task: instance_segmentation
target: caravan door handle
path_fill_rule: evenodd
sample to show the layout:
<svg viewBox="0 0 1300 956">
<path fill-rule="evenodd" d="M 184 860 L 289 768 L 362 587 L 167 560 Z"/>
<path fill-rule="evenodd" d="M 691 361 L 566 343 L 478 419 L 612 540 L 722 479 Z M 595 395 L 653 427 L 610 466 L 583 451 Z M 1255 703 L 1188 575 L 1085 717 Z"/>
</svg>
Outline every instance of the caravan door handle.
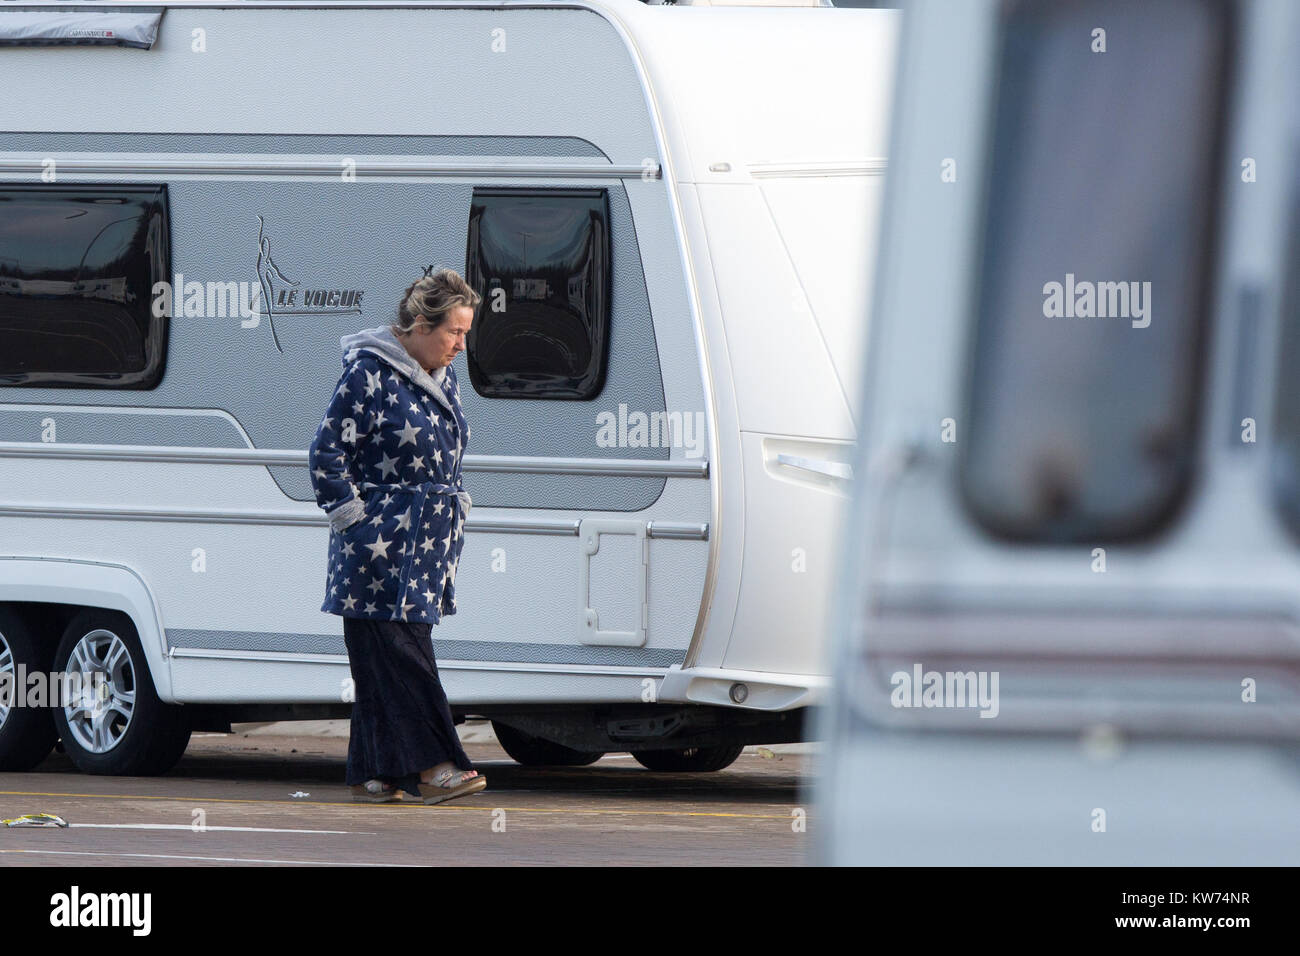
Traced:
<svg viewBox="0 0 1300 956">
<path fill-rule="evenodd" d="M 777 462 L 792 467 L 849 481 L 853 480 L 853 468 L 849 464 L 821 459 L 815 459 L 783 453 L 779 453 L 776 457 Z"/>
</svg>

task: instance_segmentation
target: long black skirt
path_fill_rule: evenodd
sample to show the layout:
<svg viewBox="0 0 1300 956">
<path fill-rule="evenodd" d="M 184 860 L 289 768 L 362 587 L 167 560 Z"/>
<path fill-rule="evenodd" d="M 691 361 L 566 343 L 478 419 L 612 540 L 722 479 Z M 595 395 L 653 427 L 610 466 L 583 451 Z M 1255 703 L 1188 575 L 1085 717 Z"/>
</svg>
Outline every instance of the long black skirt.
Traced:
<svg viewBox="0 0 1300 956">
<path fill-rule="evenodd" d="M 347 785 L 357 785 L 376 778 L 418 795 L 419 772 L 449 760 L 462 770 L 474 769 L 459 740 L 446 696 L 441 684 L 433 651 L 430 623 L 385 621 L 344 617 L 344 636 L 355 690 L 346 773 Z"/>
</svg>

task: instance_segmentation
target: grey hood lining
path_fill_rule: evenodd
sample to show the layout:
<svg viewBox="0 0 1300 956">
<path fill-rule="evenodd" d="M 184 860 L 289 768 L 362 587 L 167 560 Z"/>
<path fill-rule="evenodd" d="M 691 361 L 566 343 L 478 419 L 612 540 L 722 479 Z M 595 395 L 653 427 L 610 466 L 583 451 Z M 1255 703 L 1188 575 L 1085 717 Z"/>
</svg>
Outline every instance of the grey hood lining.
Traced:
<svg viewBox="0 0 1300 956">
<path fill-rule="evenodd" d="M 340 342 L 345 366 L 357 359 L 362 351 L 373 353 L 392 368 L 406 376 L 412 383 L 430 394 L 454 417 L 455 413 L 442 387 L 446 379 L 446 367 L 439 368 L 432 376 L 416 362 L 397 338 L 388 324 L 341 337 Z M 472 499 L 468 492 L 462 489 L 455 492 L 462 510 L 462 516 L 467 516 L 472 506 Z"/>
<path fill-rule="evenodd" d="M 455 413 L 443 388 L 446 377 L 446 367 L 440 368 L 432 375 L 420 366 L 396 337 L 388 324 L 341 337 L 340 342 L 345 366 L 355 360 L 363 350 L 371 352 L 409 379 L 414 384 L 434 397 L 450 415 Z"/>
</svg>

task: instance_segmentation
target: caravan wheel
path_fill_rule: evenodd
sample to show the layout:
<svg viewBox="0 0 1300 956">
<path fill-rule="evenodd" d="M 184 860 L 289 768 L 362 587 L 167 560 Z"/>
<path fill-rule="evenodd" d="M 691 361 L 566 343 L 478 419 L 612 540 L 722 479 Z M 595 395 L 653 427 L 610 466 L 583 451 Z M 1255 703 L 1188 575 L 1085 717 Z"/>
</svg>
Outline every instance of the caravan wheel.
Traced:
<svg viewBox="0 0 1300 956">
<path fill-rule="evenodd" d="M 118 775 L 151 775 L 166 772 L 181 758 L 190 738 L 188 719 L 181 706 L 163 704 L 157 696 L 135 627 L 125 614 L 100 610 L 86 610 L 77 615 L 68 625 L 55 656 L 55 669 L 77 677 L 72 685 L 78 692 L 54 709 L 54 721 L 68 756 L 77 767 L 87 773 Z"/>
<path fill-rule="evenodd" d="M 553 766 L 584 766 L 595 762 L 603 756 L 603 752 L 583 752 L 540 738 L 529 735 L 512 727 L 492 720 L 493 729 L 498 741 L 507 754 L 519 764 L 530 767 Z"/>
<path fill-rule="evenodd" d="M 662 772 L 709 772 L 721 770 L 732 764 L 743 751 L 744 744 L 726 746 L 688 748 L 681 750 L 656 750 L 633 752 L 632 756 L 647 769 Z"/>
<path fill-rule="evenodd" d="M 27 702 L 16 699 L 25 688 L 18 686 L 19 668 L 25 673 L 45 672 L 48 667 L 47 652 L 43 653 L 34 636 L 21 619 L 8 610 L 0 607 L 0 771 L 27 771 L 40 764 L 49 754 L 57 739 L 54 725 L 49 708 L 27 706 Z"/>
</svg>

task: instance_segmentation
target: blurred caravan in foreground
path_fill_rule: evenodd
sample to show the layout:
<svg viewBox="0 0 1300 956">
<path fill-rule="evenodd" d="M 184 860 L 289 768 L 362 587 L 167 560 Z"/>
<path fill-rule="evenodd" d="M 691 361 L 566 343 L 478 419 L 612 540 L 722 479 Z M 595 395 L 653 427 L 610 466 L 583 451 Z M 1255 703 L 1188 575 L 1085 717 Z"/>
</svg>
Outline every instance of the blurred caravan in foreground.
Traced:
<svg viewBox="0 0 1300 956">
<path fill-rule="evenodd" d="M 436 655 L 455 714 L 491 717 L 509 754 L 527 764 L 587 764 L 606 751 L 630 751 L 653 769 L 712 770 L 728 765 L 744 744 L 800 740 L 828 682 L 823 643 L 834 510 L 846 494 L 871 240 L 882 185 L 897 17 L 894 11 L 650 6 L 631 0 L 406 3 L 132 2 L 103 7 L 7 0 L 0 7 L 0 500 L 0 674 L 39 670 L 107 675 L 102 691 L 49 711 L 0 708 L 0 769 L 39 763 L 59 733 L 78 767 L 109 773 L 162 771 L 179 757 L 191 729 L 226 729 L 231 721 L 346 715 L 348 667 L 339 619 L 322 613 L 327 531 L 309 484 L 305 455 L 340 373 L 339 336 L 392 321 L 400 292 L 429 267 L 454 266 L 485 295 L 457 371 L 471 434 L 463 467 L 473 506 L 456 581 L 459 610 L 434 630 Z M 791 572 L 793 550 L 808 554 L 806 574 Z"/>
<path fill-rule="evenodd" d="M 817 855 L 822 862 L 908 864 L 1282 864 L 1300 861 L 1300 222 L 1300 6 L 1285 1 L 917 2 L 905 8 L 890 166 L 863 394 L 858 479 L 832 618 L 834 688 L 820 733 L 829 740 L 818 791 Z"/>
</svg>

